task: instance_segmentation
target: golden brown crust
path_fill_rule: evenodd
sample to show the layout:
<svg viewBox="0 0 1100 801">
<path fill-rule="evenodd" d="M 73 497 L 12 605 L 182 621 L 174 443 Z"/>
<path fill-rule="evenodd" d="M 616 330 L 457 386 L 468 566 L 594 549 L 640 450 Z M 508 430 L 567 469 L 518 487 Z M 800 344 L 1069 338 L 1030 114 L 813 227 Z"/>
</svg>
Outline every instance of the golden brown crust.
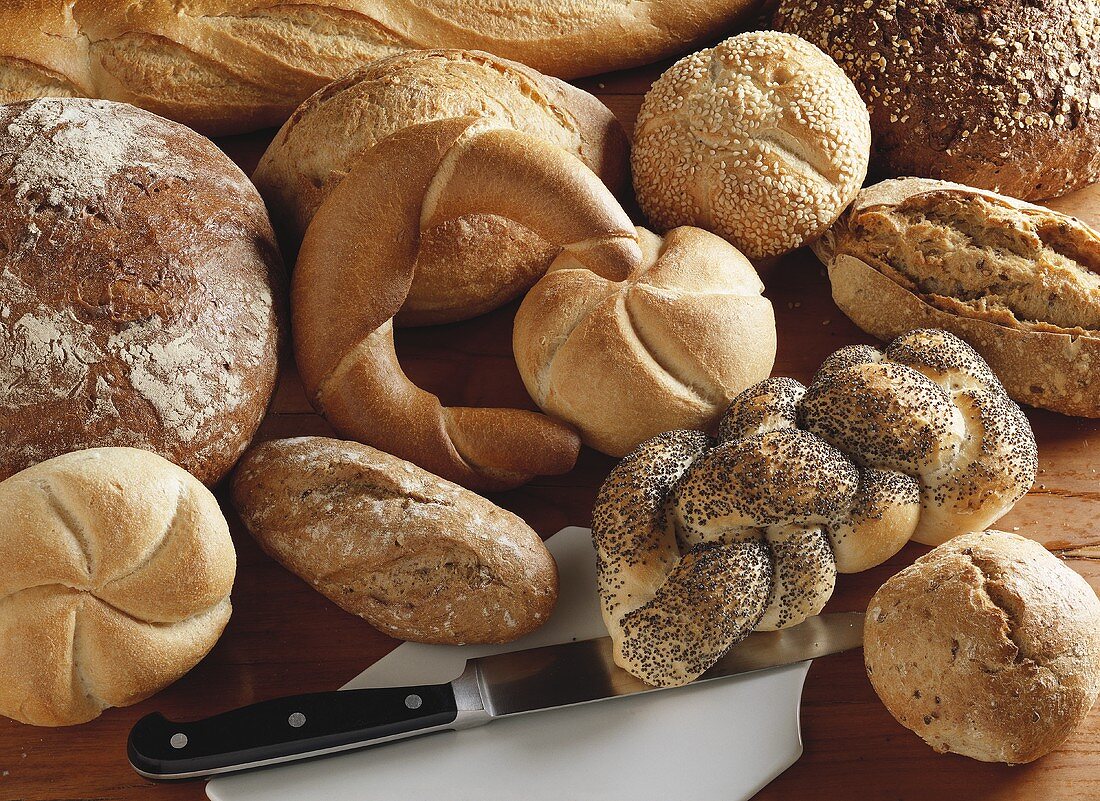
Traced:
<svg viewBox="0 0 1100 801">
<path fill-rule="evenodd" d="M 870 110 L 874 149 L 872 170 L 883 177 L 912 175 L 961 182 L 1029 200 L 1060 195 L 1100 179 L 1100 83 L 1095 66 L 1100 57 L 1100 17 L 1092 0 L 1054 0 L 1042 3 L 995 0 L 977 6 L 952 0 L 781 0 L 772 24 L 776 28 L 805 37 L 833 57 L 855 83 Z"/>
<path fill-rule="evenodd" d="M 112 0 L 18 0 L 0 5 L 0 102 L 10 102 L 62 91 L 134 103 L 212 134 L 238 133 L 281 124 L 299 103 L 322 86 L 356 68 L 398 51 L 443 47 L 487 50 L 561 77 L 577 77 L 644 64 L 687 50 L 744 20 L 759 4 L 754 0 L 660 0 L 643 4 L 615 0 L 579 4 L 565 0 L 529 0 L 520 4 L 445 0 L 329 0 L 289 3 L 284 0 L 147 0 L 143 2 Z"/>
<path fill-rule="evenodd" d="M 91 720 L 107 707 L 134 704 L 170 684 L 192 668 L 217 641 L 231 613 L 229 595 L 235 572 L 235 554 L 226 522 L 211 492 L 185 471 L 150 452 L 126 448 L 98 448 L 66 454 L 22 471 L 0 483 L 0 598 L 0 714 L 34 725 L 70 725 Z"/>
<path fill-rule="evenodd" d="M 867 188 L 813 249 L 828 267 L 834 301 L 855 323 L 871 334 L 885 340 L 913 327 L 939 327 L 957 334 L 978 350 L 1016 401 L 1068 414 L 1100 417 L 1100 329 L 1100 235 L 1077 220 L 1054 211 L 960 185 L 921 179 L 896 179 Z M 933 207 L 937 216 L 935 231 L 959 243 L 930 252 L 926 246 L 939 240 L 910 234 L 909 227 L 923 226 Z M 1002 291 L 996 287 L 1009 266 L 1021 276 Z M 898 212 L 918 207 L 923 218 L 911 223 Z M 964 296 L 955 297 L 946 288 L 953 280 L 966 287 Z M 973 231 L 963 240 L 951 233 L 952 229 Z M 907 261 L 901 256 L 915 248 L 923 249 Z M 896 237 L 904 246 L 890 245 Z"/>
<path fill-rule="evenodd" d="M 384 632 L 399 639 L 452 644 L 511 641 L 544 624 L 555 606 L 558 587 L 556 564 L 536 534 L 522 520 L 485 499 L 402 460 L 361 444 L 320 437 L 307 437 L 263 443 L 246 454 L 233 478 L 233 498 L 244 522 L 265 551 L 343 609 L 360 616 Z"/>
<path fill-rule="evenodd" d="M 227 473 L 257 429 L 273 390 L 277 373 L 278 313 L 282 304 L 282 265 L 262 200 L 240 170 L 208 140 L 175 123 L 126 105 L 73 98 L 40 100 L 0 107 L 0 427 L 6 432 L 0 447 L 0 478 L 54 455 L 98 444 L 152 449 L 211 485 Z"/>
<path fill-rule="evenodd" d="M 1014 534 L 988 531 L 957 537 L 924 556 L 886 582 L 872 598 L 867 611 L 864 649 L 867 673 L 875 689 L 893 716 L 940 752 L 951 751 L 986 762 L 1028 763 L 1057 748 L 1089 712 L 1100 688 L 1100 602 L 1087 582 L 1037 543 Z"/>
</svg>

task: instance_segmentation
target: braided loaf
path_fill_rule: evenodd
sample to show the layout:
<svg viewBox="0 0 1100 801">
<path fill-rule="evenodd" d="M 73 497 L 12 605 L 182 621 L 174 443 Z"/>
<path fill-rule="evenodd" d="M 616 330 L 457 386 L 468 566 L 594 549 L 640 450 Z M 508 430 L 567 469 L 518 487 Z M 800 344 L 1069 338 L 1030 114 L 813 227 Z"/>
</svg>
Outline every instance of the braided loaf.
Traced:
<svg viewBox="0 0 1100 801">
<path fill-rule="evenodd" d="M 954 336 L 939 330 L 915 330 L 896 339 L 882 352 L 868 346 L 846 346 L 828 357 L 808 388 L 789 378 L 769 378 L 737 396 L 721 422 L 717 444 L 698 431 L 670 431 L 644 442 L 612 471 L 598 495 L 592 521 L 604 618 L 613 639 L 617 664 L 653 685 L 677 685 L 694 680 L 749 631 L 788 628 L 819 612 L 831 595 L 836 573 L 866 570 L 895 554 L 910 538 L 933 545 L 961 533 L 983 529 L 1007 511 L 1029 489 L 1036 471 L 1036 445 L 1028 422 L 975 351 Z"/>
<path fill-rule="evenodd" d="M 578 3 L 573 0 L 484 0 L 470 3 L 451 0 L 296 0 L 142 0 L 10 0 L 0 4 L 0 104 L 42 96 L 88 96 L 129 102 L 211 134 L 238 133 L 281 124 L 308 95 L 355 68 L 400 50 L 445 47 L 485 49 L 561 77 L 588 75 L 654 62 L 727 30 L 759 4 L 754 0 L 655 0 L 645 3 L 625 2 Z"/>
</svg>

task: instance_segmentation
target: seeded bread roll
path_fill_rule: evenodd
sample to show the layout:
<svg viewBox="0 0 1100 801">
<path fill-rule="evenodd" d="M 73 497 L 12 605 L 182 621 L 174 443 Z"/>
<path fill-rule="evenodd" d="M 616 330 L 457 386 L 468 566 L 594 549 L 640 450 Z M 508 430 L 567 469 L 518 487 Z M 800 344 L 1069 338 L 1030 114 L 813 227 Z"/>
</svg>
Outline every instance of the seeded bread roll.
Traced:
<svg viewBox="0 0 1100 801">
<path fill-rule="evenodd" d="M 207 139 L 178 124 L 125 104 L 72 98 L 39 100 L 0 107 L 0 431 L 0 478 L 54 455 L 95 445 L 131 446 L 155 451 L 211 485 L 230 469 L 257 429 L 274 387 L 277 367 L 277 289 L 282 286 L 281 261 L 262 200 L 243 173 Z"/>
<path fill-rule="evenodd" d="M 871 170 L 882 177 L 917 176 L 954 181 L 1029 200 L 1057 196 L 1100 179 L 1100 15 L 1093 0 L 1054 0 L 1038 3 L 1004 0 L 975 4 L 950 0 L 781 0 L 773 21 L 775 28 L 807 38 L 831 56 L 855 83 L 870 110 L 874 150 Z"/>
<path fill-rule="evenodd" d="M 925 179 L 895 179 L 865 189 L 813 249 L 828 267 L 834 301 L 854 322 L 870 334 L 885 340 L 915 326 L 935 326 L 954 332 L 973 346 L 987 361 L 1014 400 L 1071 415 L 1100 418 L 1100 234 L 1079 221 L 1049 209 L 964 186 Z"/>
<path fill-rule="evenodd" d="M 1039 544 L 1019 536 L 998 531 L 962 535 L 938 547 L 887 581 L 870 601 L 866 617 L 864 651 L 868 678 L 892 715 L 940 752 L 953 752 L 986 762 L 1027 763 L 1055 750 L 1086 717 L 1100 690 L 1100 602 L 1087 582 Z"/>
<path fill-rule="evenodd" d="M 453 644 L 509 642 L 545 624 L 557 601 L 557 566 L 536 533 L 519 518 L 475 494 L 400 459 L 362 444 L 321 437 L 305 437 L 267 442 L 252 449 L 242 461 L 233 478 L 233 501 L 245 524 L 267 553 L 346 611 L 360 616 L 390 636 L 413 641 Z"/>
<path fill-rule="evenodd" d="M 635 126 L 632 163 L 637 200 L 653 226 L 663 231 L 681 225 L 696 225 L 723 236 L 750 258 L 772 257 L 795 249 L 824 231 L 858 192 L 866 173 L 870 141 L 867 110 L 850 80 L 825 54 L 799 37 L 773 32 L 752 32 L 733 37 L 715 47 L 684 58 L 666 71 L 646 94 Z"/>
<path fill-rule="evenodd" d="M 237 564 L 228 526 L 213 495 L 190 474 L 151 452 L 127 448 L 97 448 L 73 452 L 42 462 L 0 482 L 0 714 L 32 725 L 61 726 L 89 722 L 107 708 L 134 704 L 175 681 L 199 662 L 217 641 L 231 614 L 230 592 Z"/>
</svg>

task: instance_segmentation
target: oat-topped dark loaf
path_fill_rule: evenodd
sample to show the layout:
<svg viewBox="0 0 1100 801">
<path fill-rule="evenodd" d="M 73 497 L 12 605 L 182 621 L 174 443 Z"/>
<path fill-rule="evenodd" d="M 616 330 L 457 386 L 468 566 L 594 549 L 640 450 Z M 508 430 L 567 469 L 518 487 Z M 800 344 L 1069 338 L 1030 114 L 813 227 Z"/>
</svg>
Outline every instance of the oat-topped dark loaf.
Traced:
<svg viewBox="0 0 1100 801">
<path fill-rule="evenodd" d="M 728 409 L 715 444 L 700 432 L 671 431 L 644 442 L 612 471 L 597 497 L 592 526 L 604 618 L 614 642 L 616 662 L 650 684 L 671 686 L 693 680 L 750 631 L 786 628 L 818 613 L 832 594 L 836 573 L 866 570 L 895 554 L 910 538 L 932 545 L 964 532 L 982 529 L 1007 511 L 1030 487 L 1036 471 L 1036 445 L 1030 426 L 977 353 L 950 333 L 917 329 L 897 338 L 881 352 L 869 346 L 846 346 L 827 358 L 808 388 L 789 378 L 770 378 L 739 395 Z"/>
<path fill-rule="evenodd" d="M 1093 0 L 997 0 L 982 3 L 932 0 L 782 0 L 772 23 L 776 28 L 803 36 L 832 56 L 854 82 L 870 108 L 873 144 L 872 169 L 885 177 L 913 175 L 955 181 L 1030 200 L 1057 196 L 1100 179 L 1100 11 Z"/>
<path fill-rule="evenodd" d="M 245 448 L 264 414 L 276 378 L 276 307 L 282 267 L 263 202 L 244 174 L 210 141 L 183 126 L 125 104 L 72 98 L 37 100 L 0 107 L 0 432 L 0 478 L 61 453 L 92 446 L 128 446 L 155 451 L 211 485 L 227 472 Z"/>
<path fill-rule="evenodd" d="M 476 494 L 398 458 L 359 443 L 323 437 L 303 437 L 262 443 L 248 452 L 233 476 L 233 501 L 246 526 L 267 553 L 342 608 L 360 616 L 385 633 L 401 639 L 437 643 L 499 643 L 513 640 L 545 624 L 556 603 L 558 588 L 556 563 L 535 532 L 516 516 Z"/>
</svg>

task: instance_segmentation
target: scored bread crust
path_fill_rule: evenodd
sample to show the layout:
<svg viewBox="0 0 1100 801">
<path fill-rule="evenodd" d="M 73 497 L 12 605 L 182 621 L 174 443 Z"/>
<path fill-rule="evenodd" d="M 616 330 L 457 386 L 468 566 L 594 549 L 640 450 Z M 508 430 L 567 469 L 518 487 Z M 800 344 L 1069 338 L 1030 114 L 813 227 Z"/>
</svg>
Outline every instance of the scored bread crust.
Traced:
<svg viewBox="0 0 1100 801">
<path fill-rule="evenodd" d="M 213 646 L 229 619 L 236 560 L 228 526 L 213 495 L 190 474 L 151 452 L 127 448 L 97 448 L 69 453 L 41 463 L 0 482 L 0 643 L 0 714 L 34 725 L 60 726 L 81 723 L 97 717 L 105 708 L 137 703 L 186 674 Z"/>
<path fill-rule="evenodd" d="M 567 0 L 522 0 L 516 3 L 474 3 L 449 0 L 307 0 L 291 3 L 280 0 L 146 0 L 140 3 L 111 0 L 18 0 L 0 5 L 0 104 L 47 95 L 84 95 L 134 103 L 212 135 L 240 133 L 281 124 L 301 101 L 324 85 L 358 67 L 398 51 L 443 47 L 487 50 L 568 79 L 644 64 L 684 51 L 730 28 L 754 11 L 759 0 L 656 0 L 646 3 L 620 2 L 578 3 Z"/>
<path fill-rule="evenodd" d="M 1038 543 L 1000 530 L 962 535 L 938 547 L 887 581 L 870 600 L 866 614 L 864 656 L 870 682 L 892 715 L 938 751 L 962 754 L 982 761 L 1016 763 L 1030 762 L 1057 748 L 1089 712 L 1100 688 L 1100 602 L 1087 582 Z"/>
<path fill-rule="evenodd" d="M 866 250 L 859 227 L 860 215 L 880 209 L 889 210 L 925 193 L 947 193 L 958 198 L 980 197 L 1003 208 L 1018 210 L 1021 222 L 1056 226 L 1080 239 L 1079 255 L 1087 259 L 1090 270 L 1100 274 L 1100 235 L 1076 219 L 1040 206 L 978 189 L 930 179 L 909 178 L 886 181 L 866 189 L 812 249 L 828 268 L 834 301 L 846 315 L 867 332 L 885 341 L 911 328 L 934 327 L 951 331 L 965 340 L 982 355 L 1015 401 L 1077 416 L 1100 417 L 1100 331 L 1079 328 L 1063 329 L 1050 323 L 1009 318 L 1004 314 L 956 305 L 950 310 L 938 306 L 914 286 L 905 287 L 860 256 Z M 1100 317 L 1100 289 L 1096 289 L 1094 304 Z"/>
<path fill-rule="evenodd" d="M 400 639 L 447 644 L 510 642 L 547 622 L 556 602 L 558 586 L 556 563 L 537 535 L 521 519 L 484 498 L 406 462 L 365 445 L 322 437 L 304 437 L 267 442 L 253 448 L 242 460 L 233 478 L 233 500 L 246 526 L 267 553 L 343 609 L 361 617 L 385 633 Z"/>
</svg>

